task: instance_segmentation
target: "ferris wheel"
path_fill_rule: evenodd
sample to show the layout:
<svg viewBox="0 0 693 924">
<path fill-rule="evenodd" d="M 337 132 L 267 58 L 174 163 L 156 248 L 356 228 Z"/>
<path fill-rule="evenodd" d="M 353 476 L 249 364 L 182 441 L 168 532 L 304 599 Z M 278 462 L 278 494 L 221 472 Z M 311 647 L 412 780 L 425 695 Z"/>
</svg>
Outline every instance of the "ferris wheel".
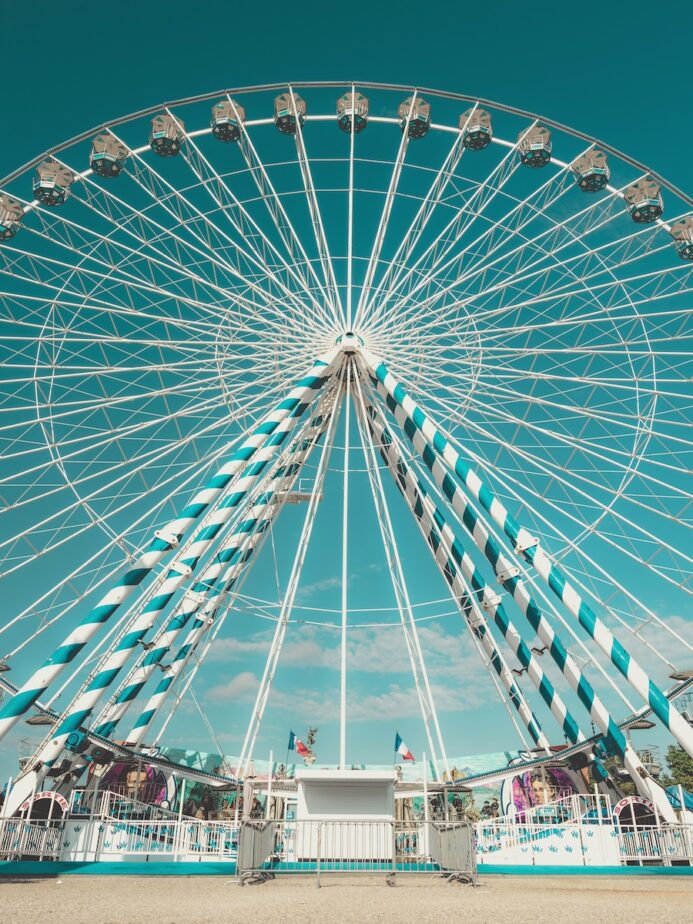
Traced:
<svg viewBox="0 0 693 924">
<path fill-rule="evenodd" d="M 647 712 L 693 755 L 693 731 L 675 701 L 691 681 L 689 468 L 690 330 L 693 253 L 692 199 L 634 160 L 577 131 L 519 110 L 462 95 L 394 85 L 307 83 L 243 88 L 177 101 L 106 123 L 36 158 L 0 182 L 2 589 L 0 735 L 27 721 L 46 725 L 46 738 L 26 766 L 17 799 L 41 781 L 73 782 L 88 755 L 116 740 L 133 753 L 165 729 L 221 639 L 234 631 L 234 612 L 254 612 L 271 623 L 264 668 L 247 715 L 240 770 L 251 761 L 285 642 L 302 610 L 300 587 L 322 505 L 336 491 L 331 544 L 339 561 L 339 604 L 323 616 L 340 637 L 340 765 L 346 765 L 348 637 L 364 620 L 350 600 L 350 575 L 366 530 L 376 532 L 394 603 L 377 617 L 402 630 L 430 755 L 440 775 L 450 769 L 420 625 L 451 611 L 477 652 L 523 743 L 541 759 L 557 741 L 580 751 L 593 733 L 602 749 L 589 752 L 598 780 L 604 752 L 618 756 L 643 793 L 667 810 L 620 725 Z M 422 593 L 401 546 L 403 529 L 428 551 L 438 584 Z M 253 570 L 272 545 L 287 556 L 286 576 L 272 591 L 252 584 Z M 367 500 L 376 516 L 368 526 L 361 510 Z"/>
</svg>

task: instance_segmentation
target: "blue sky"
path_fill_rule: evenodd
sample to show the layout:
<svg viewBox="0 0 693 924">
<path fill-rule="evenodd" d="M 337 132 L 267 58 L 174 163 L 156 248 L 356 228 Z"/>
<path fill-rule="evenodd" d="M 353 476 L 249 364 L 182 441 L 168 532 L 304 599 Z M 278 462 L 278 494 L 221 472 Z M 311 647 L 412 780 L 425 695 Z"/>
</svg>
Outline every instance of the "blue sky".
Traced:
<svg viewBox="0 0 693 924">
<path fill-rule="evenodd" d="M 4 3 L 0 14 L 3 32 L 9 39 L 4 55 L 4 84 L 0 104 L 4 142 L 0 150 L 0 170 L 5 172 L 41 149 L 99 122 L 155 103 L 224 87 L 297 80 L 326 79 L 389 81 L 450 89 L 501 101 L 550 117 L 614 144 L 684 187 L 689 179 L 686 146 L 690 141 L 692 90 L 687 75 L 693 14 L 689 5 L 675 2 L 658 10 L 641 0 L 605 0 L 581 11 L 546 4 L 536 8 L 506 0 L 491 3 L 354 3 L 339 8 L 310 0 L 290 7 L 277 2 L 231 6 L 203 0 L 194 3 L 124 0 L 115 8 L 102 11 L 87 2 L 67 3 L 68 13 L 53 20 L 50 28 L 36 28 L 54 17 L 52 4 L 38 0 L 30 5 Z"/>
<path fill-rule="evenodd" d="M 58 15 L 53 4 L 40 0 L 29 5 L 4 3 L 1 13 L 4 85 L 0 100 L 0 176 L 51 145 L 108 119 L 155 103 L 226 87 L 294 80 L 337 79 L 409 83 L 474 94 L 545 115 L 618 147 L 690 192 L 693 96 L 689 75 L 693 13 L 689 4 L 676 4 L 660 16 L 645 2 L 603 2 L 582 9 L 552 6 L 531 10 L 507 0 L 486 5 L 453 3 L 350 4 L 342 8 L 316 3 L 231 6 L 223 3 L 123 2 L 104 12 L 90 3 L 72 2 Z M 350 655 L 358 697 L 354 710 L 349 759 L 386 763 L 397 726 L 413 750 L 421 752 L 423 737 L 406 680 L 406 657 L 401 640 L 366 629 L 353 631 Z M 458 644 L 453 615 L 423 628 L 432 675 L 451 755 L 502 749 L 516 738 L 481 667 L 467 648 Z M 279 693 L 263 729 L 258 752 L 281 751 L 290 727 L 299 733 L 311 722 L 321 726 L 319 754 L 325 761 L 336 758 L 336 640 L 334 631 L 302 624 L 289 641 L 275 684 Z M 218 646 L 204 684 L 206 709 L 224 747 L 234 754 L 245 723 L 243 718 L 256 684 L 271 627 L 239 617 L 238 633 Z M 316 525 L 316 542 L 306 566 L 307 581 L 299 593 L 300 603 L 330 610 L 339 606 L 339 559 L 332 526 L 338 505 L 327 501 Z M 368 540 L 353 563 L 353 606 L 373 608 L 392 605 L 383 570 Z M 413 530 L 403 542 L 404 563 L 415 578 L 421 600 L 429 599 L 436 578 Z M 193 705 L 183 710 L 171 729 L 172 742 L 207 749 L 212 745 Z M 258 594 L 274 578 L 270 560 L 253 576 Z M 0 769 L 7 774 L 13 763 L 17 734 L 6 743 Z M 279 549 L 277 568 L 285 576 L 290 561 Z M 305 676 L 305 664 L 313 665 L 309 684 Z M 366 533 L 375 537 L 375 522 L 371 520 Z M 385 716 L 382 722 L 369 721 L 369 715 Z"/>
</svg>

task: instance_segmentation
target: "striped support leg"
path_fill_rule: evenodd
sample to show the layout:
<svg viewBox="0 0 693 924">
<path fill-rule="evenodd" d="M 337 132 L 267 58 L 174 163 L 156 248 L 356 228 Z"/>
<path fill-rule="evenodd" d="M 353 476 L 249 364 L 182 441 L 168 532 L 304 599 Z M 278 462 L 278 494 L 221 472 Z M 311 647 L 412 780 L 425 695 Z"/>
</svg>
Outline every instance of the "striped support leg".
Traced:
<svg viewBox="0 0 693 924">
<path fill-rule="evenodd" d="M 693 757 L 693 730 L 665 695 L 592 610 L 527 530 L 517 524 L 497 497 L 472 468 L 463 460 L 437 425 L 411 398 L 382 362 L 362 351 L 362 355 L 379 390 L 414 444 L 424 455 L 424 460 L 435 475 L 446 496 L 457 494 L 456 485 L 438 460 L 442 458 L 469 492 L 511 541 L 516 551 L 524 556 L 590 636 L 689 754 Z M 476 527 L 476 516 L 470 509 L 466 515 L 472 532 Z M 509 590 L 514 593 L 514 586 L 523 583 L 516 580 Z"/>
<path fill-rule="evenodd" d="M 165 676 L 160 680 L 126 738 L 128 744 L 134 746 L 140 744 L 171 691 L 172 687 L 193 655 L 203 637 L 210 629 L 226 595 L 231 592 L 245 571 L 246 566 L 250 560 L 256 547 L 271 523 L 271 514 L 258 521 L 254 532 L 249 535 L 241 550 L 225 574 L 223 587 L 218 589 L 216 594 L 210 597 L 204 607 L 195 617 L 183 643 L 167 667 Z"/>
<path fill-rule="evenodd" d="M 60 724 L 38 756 L 41 763 L 49 768 L 61 754 L 70 734 L 84 725 L 104 691 L 112 684 L 120 671 L 173 596 L 172 592 L 167 595 L 157 594 L 145 607 L 140 615 L 133 620 L 116 646 L 100 663 L 94 676 L 67 709 Z M 192 571 L 206 552 L 210 549 L 234 511 L 257 485 L 270 461 L 277 453 L 308 404 L 306 400 L 296 405 L 289 415 L 280 421 L 267 444 L 258 450 L 229 495 L 225 498 L 187 551 L 181 563 Z M 219 577 L 225 561 L 220 561 L 211 567 L 210 576 Z M 176 571 L 167 579 L 177 586 L 184 578 Z M 203 594 L 206 584 L 195 584 L 194 593 Z M 309 397 L 314 398 L 314 392 L 309 392 Z M 229 550 L 228 559 L 234 553 Z"/>
<path fill-rule="evenodd" d="M 246 440 L 202 490 L 192 498 L 179 517 L 157 532 L 148 547 L 135 564 L 65 639 L 46 661 L 0 709 L 0 740 L 31 707 L 50 685 L 111 617 L 169 551 L 178 546 L 181 537 L 219 497 L 239 471 L 252 460 L 260 447 L 273 440 L 273 436 L 285 420 L 305 408 L 332 373 L 337 355 L 336 349 L 319 360 L 283 401 L 254 428 Z"/>
<path fill-rule="evenodd" d="M 486 586 L 470 558 L 462 549 L 446 523 L 443 514 L 427 497 L 424 485 L 413 477 L 399 452 L 393 455 L 394 439 L 383 429 L 383 447 L 388 450 L 385 460 L 393 470 L 400 488 L 416 511 L 429 511 L 440 534 L 448 538 L 447 546 L 455 563 L 459 565 L 485 609 L 508 641 L 554 715 L 560 721 L 559 705 L 565 711 L 567 720 L 562 726 L 569 740 L 576 743 L 584 738 L 560 700 L 545 676 L 541 679 L 537 676 L 536 667 L 532 671 L 532 655 L 521 640 L 504 610 L 499 596 Z M 566 677 L 571 680 L 573 675 L 565 669 L 566 662 L 575 671 L 577 686 L 572 683 L 580 699 L 589 709 L 594 722 L 620 756 L 640 794 L 654 803 L 662 817 L 668 821 L 675 821 L 675 816 L 664 791 L 646 772 L 636 753 L 612 720 L 577 667 L 561 645 L 564 659 L 556 656 L 557 647 L 551 646 L 549 650 Z M 555 645 L 561 644 L 556 638 Z"/>
<path fill-rule="evenodd" d="M 281 507 L 273 503 L 261 517 L 258 510 L 254 516 L 252 511 L 249 519 L 254 524 L 242 550 L 231 563 L 220 584 L 210 589 L 208 600 L 201 615 L 196 618 L 189 631 L 188 636 L 168 667 L 167 674 L 159 683 L 136 721 L 126 740 L 139 745 L 161 708 L 173 685 L 194 653 L 203 635 L 212 624 L 225 596 L 236 587 L 237 583 L 247 572 L 246 565 L 275 516 L 279 513 Z M 328 424 L 331 415 L 326 415 L 326 421 L 320 421 L 320 431 L 315 438 L 304 440 L 300 448 L 301 456 L 300 463 L 294 462 L 287 473 L 291 484 L 297 477 L 306 458 Z"/>
<path fill-rule="evenodd" d="M 417 521 L 420 529 L 475 636 L 480 640 L 493 667 L 508 692 L 510 699 L 533 740 L 538 746 L 548 749 L 549 744 L 536 718 L 524 698 L 489 631 L 481 609 L 486 611 L 501 631 L 511 650 L 526 669 L 529 677 L 550 709 L 570 743 L 577 743 L 585 739 L 572 716 L 506 614 L 497 596 L 487 585 L 469 557 L 463 550 L 440 511 L 427 494 L 425 487 L 403 459 L 390 432 L 374 408 L 368 407 L 369 425 L 373 438 L 399 489 Z M 469 595 L 465 581 L 471 585 L 473 592 Z M 481 600 L 481 608 L 475 605 L 476 600 Z"/>
<path fill-rule="evenodd" d="M 160 662 L 171 648 L 179 635 L 205 600 L 210 589 L 214 587 L 224 568 L 238 555 L 241 548 L 280 493 L 289 489 L 299 475 L 301 467 L 325 429 L 325 417 L 319 413 L 312 420 L 301 437 L 294 444 L 284 462 L 279 465 L 265 489 L 253 502 L 248 514 L 236 523 L 233 534 L 224 541 L 224 545 L 188 593 L 183 596 L 166 624 L 158 634 L 152 647 L 122 685 L 113 703 L 103 710 L 95 727 L 96 732 L 105 736 L 110 736 Z"/>
<path fill-rule="evenodd" d="M 612 747 L 622 756 L 625 751 L 626 742 L 622 733 L 575 662 L 569 654 L 530 595 L 523 581 L 515 575 L 518 569 L 504 556 L 482 519 L 478 517 L 468 504 L 465 496 L 425 441 L 420 431 L 412 426 L 403 408 L 393 400 L 390 406 L 396 418 L 431 472 L 434 480 L 459 516 L 461 521 L 477 547 L 492 565 L 503 587 L 508 590 L 538 636 L 549 651 L 551 656 L 589 713 L 591 719 L 610 742 Z"/>
</svg>

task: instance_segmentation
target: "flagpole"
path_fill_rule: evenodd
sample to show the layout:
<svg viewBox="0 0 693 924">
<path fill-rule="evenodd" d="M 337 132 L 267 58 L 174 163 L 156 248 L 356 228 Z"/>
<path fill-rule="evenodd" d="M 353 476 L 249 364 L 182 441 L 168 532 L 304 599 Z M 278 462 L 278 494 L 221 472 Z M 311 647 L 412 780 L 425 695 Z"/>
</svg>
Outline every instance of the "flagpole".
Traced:
<svg viewBox="0 0 693 924">
<path fill-rule="evenodd" d="M 273 751 L 270 749 L 269 756 L 269 764 L 267 781 L 266 800 L 265 819 L 270 820 L 271 810 L 272 786 L 273 770 Z"/>
<path fill-rule="evenodd" d="M 348 514 L 349 492 L 349 463 L 351 365 L 347 364 L 346 377 L 345 402 L 346 406 L 345 415 L 345 430 L 343 490 L 342 529 L 342 552 L 341 629 L 340 675 L 340 769 L 346 769 L 346 680 L 347 658 L 347 590 L 348 568 Z"/>
<path fill-rule="evenodd" d="M 427 858 L 429 851 L 429 813 L 428 790 L 428 777 L 426 753 L 424 751 L 422 755 L 423 763 L 423 782 L 424 804 L 424 852 Z"/>
<path fill-rule="evenodd" d="M 423 781 L 424 803 L 424 822 L 428 824 L 429 818 L 428 789 L 428 779 L 426 753 L 424 752 L 422 756 L 423 762 Z"/>
</svg>

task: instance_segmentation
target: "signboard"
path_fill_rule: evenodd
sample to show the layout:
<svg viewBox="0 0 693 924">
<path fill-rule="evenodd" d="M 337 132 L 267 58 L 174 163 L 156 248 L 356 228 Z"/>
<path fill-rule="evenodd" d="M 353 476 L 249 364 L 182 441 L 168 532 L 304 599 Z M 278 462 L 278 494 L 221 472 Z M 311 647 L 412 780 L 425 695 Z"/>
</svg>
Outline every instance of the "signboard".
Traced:
<svg viewBox="0 0 693 924">
<path fill-rule="evenodd" d="M 48 799 L 54 801 L 61 808 L 63 812 L 67 812 L 68 808 L 68 801 L 60 794 L 53 791 L 42 791 L 36 793 L 33 797 L 29 797 L 20 805 L 19 810 L 21 812 L 27 811 L 30 805 L 42 799 Z"/>
</svg>

